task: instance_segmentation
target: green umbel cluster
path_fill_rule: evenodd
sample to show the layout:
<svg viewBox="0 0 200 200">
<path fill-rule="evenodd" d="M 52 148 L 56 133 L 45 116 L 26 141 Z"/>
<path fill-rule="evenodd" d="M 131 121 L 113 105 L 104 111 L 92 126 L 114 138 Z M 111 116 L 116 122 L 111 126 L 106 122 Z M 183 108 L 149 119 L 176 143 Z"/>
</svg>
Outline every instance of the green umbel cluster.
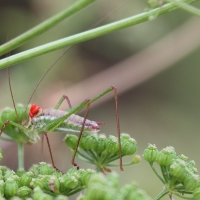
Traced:
<svg viewBox="0 0 200 200">
<path fill-rule="evenodd" d="M 70 196 L 86 188 L 87 183 L 90 178 L 92 174 L 96 173 L 95 171 L 90 169 L 86 170 L 82 169 L 78 170 L 74 167 L 67 171 L 67 173 L 63 174 L 57 171 L 49 165 L 43 162 L 38 165 L 35 165 L 27 172 L 22 169 L 15 172 L 10 169 L 6 167 L 0 167 L 0 199 L 27 199 L 42 200 L 40 199 L 51 200 L 55 199 L 58 200 L 67 199 L 67 196 Z"/>
<path fill-rule="evenodd" d="M 149 200 L 151 199 L 143 190 L 139 189 L 136 183 L 127 184 L 120 188 L 118 187 L 119 181 L 118 176 L 116 173 L 112 173 L 107 176 L 107 177 L 100 173 L 92 176 L 90 180 L 88 182 L 88 187 L 85 194 L 80 196 L 78 200 Z"/>
<path fill-rule="evenodd" d="M 114 166 L 119 166 L 115 164 L 112 164 L 113 161 L 119 160 L 120 156 L 119 151 L 119 146 L 118 139 L 114 136 L 109 136 L 108 138 L 103 134 L 83 134 L 80 141 L 80 145 L 77 152 L 77 156 L 83 160 L 89 163 L 96 165 L 97 171 L 107 171 L 107 167 Z M 123 133 L 121 135 L 121 140 L 122 156 L 132 155 L 136 152 L 137 148 L 137 142 L 127 134 Z M 78 137 L 75 135 L 68 134 L 65 139 L 67 146 L 73 150 L 75 149 L 77 143 Z M 135 156 L 133 160 L 129 163 L 123 163 L 123 167 L 124 166 L 140 163 L 140 158 L 139 156 Z"/>
<path fill-rule="evenodd" d="M 160 194 L 160 197 L 166 195 L 164 194 L 169 194 L 171 197 L 173 194 L 184 198 L 196 200 L 200 200 L 200 179 L 196 168 L 195 167 L 195 162 L 193 161 L 187 161 L 187 157 L 183 155 L 177 156 L 174 148 L 170 146 L 167 147 L 159 151 L 155 145 L 149 144 L 149 145 L 144 151 L 144 152 L 143 156 L 146 161 L 148 161 L 153 170 L 158 177 L 163 183 L 165 187 L 164 191 Z M 154 166 L 154 162 L 161 166 L 160 167 L 162 175 L 162 176 L 158 173 Z"/>
</svg>

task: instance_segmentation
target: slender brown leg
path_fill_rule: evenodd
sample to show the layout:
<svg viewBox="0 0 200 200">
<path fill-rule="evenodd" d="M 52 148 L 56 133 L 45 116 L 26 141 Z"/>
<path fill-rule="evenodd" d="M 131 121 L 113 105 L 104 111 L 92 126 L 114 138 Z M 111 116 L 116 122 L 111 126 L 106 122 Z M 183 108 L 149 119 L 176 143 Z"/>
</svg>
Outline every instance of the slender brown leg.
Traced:
<svg viewBox="0 0 200 200">
<path fill-rule="evenodd" d="M 120 124 L 118 110 L 118 98 L 117 89 L 113 86 L 111 86 L 111 88 L 114 92 L 115 102 L 115 106 L 116 120 L 117 124 L 118 140 L 119 147 L 120 161 L 120 170 L 123 171 L 124 171 L 123 167 L 122 158 L 122 149 L 120 135 L 121 135 L 120 132 Z"/>
<path fill-rule="evenodd" d="M 78 148 L 81 138 L 82 134 L 83 134 L 85 122 L 89 113 L 90 108 L 90 104 L 91 104 L 90 100 L 87 100 L 88 105 L 87 106 L 84 118 L 80 132 L 77 143 L 76 148 L 75 148 L 71 163 L 72 163 L 72 165 L 78 169 L 79 169 L 79 167 L 75 162 L 75 158 Z"/>
<path fill-rule="evenodd" d="M 55 165 L 53 158 L 52 151 L 51 150 L 50 143 L 48 137 L 47 132 L 44 132 L 44 134 L 46 138 L 47 143 L 49 151 L 52 164 L 52 167 L 58 171 L 61 172 Z"/>
</svg>

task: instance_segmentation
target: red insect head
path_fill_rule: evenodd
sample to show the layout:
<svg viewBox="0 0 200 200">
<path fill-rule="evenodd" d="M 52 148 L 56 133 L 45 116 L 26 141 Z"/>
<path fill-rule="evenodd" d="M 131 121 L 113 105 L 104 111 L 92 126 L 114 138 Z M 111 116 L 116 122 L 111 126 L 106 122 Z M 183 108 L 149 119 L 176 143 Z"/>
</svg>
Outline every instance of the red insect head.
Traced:
<svg viewBox="0 0 200 200">
<path fill-rule="evenodd" d="M 32 118 L 36 115 L 37 115 L 40 110 L 40 106 L 35 105 L 37 104 L 32 104 L 29 112 L 29 117 Z"/>
</svg>

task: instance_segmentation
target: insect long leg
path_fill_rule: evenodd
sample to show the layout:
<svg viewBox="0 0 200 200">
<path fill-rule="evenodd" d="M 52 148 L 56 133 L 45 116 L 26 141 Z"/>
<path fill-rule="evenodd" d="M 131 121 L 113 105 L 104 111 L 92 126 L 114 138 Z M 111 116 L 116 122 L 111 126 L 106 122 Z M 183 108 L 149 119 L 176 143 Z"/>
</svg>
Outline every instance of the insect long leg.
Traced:
<svg viewBox="0 0 200 200">
<path fill-rule="evenodd" d="M 90 108 L 90 101 L 89 99 L 85 101 L 87 101 L 87 106 L 86 111 L 84 116 L 84 120 L 83 120 L 81 129 L 79 135 L 75 150 L 74 151 L 74 152 L 71 162 L 73 166 L 75 166 L 78 170 L 79 168 L 79 167 L 75 162 L 75 158 L 78 148 L 81 138 L 82 134 L 83 134 L 85 122 L 88 116 Z"/>
<path fill-rule="evenodd" d="M 0 131 L 0 137 L 1 135 L 3 132 L 3 131 L 6 127 L 6 124 L 7 126 L 10 122 L 11 121 L 6 121 L 3 125 Z"/>
<path fill-rule="evenodd" d="M 60 99 L 58 103 L 54 108 L 54 109 L 58 109 L 65 99 L 67 101 L 69 108 L 72 108 L 72 106 L 68 96 L 64 95 L 63 95 L 61 99 Z"/>
<path fill-rule="evenodd" d="M 61 172 L 55 165 L 53 158 L 53 155 L 51 149 L 50 144 L 47 133 L 48 132 L 44 132 L 44 135 L 46 138 L 47 143 L 49 151 L 52 164 L 52 167 L 58 171 Z"/>
<path fill-rule="evenodd" d="M 69 96 L 64 95 L 63 96 L 55 107 L 54 109 L 58 109 L 63 102 L 65 100 L 66 100 L 69 106 L 69 108 L 72 108 L 71 102 L 70 101 L 68 97 Z M 53 157 L 51 149 L 50 144 L 47 133 L 45 131 L 44 134 L 46 138 L 48 147 L 49 150 L 52 163 L 52 165 L 55 169 L 59 171 L 59 170 L 55 165 L 53 159 Z M 43 134 L 42 137 L 42 145 L 41 150 L 42 154 L 41 155 L 43 155 Z M 41 160 L 43 160 L 42 156 L 41 156 Z"/>
<path fill-rule="evenodd" d="M 19 124 L 9 120 L 8 120 L 5 122 L 4 123 L 0 131 L 0 135 L 1 135 L 3 131 L 6 127 L 6 125 L 10 124 L 15 127 L 19 128 L 20 130 L 24 132 L 28 132 L 29 130 L 29 129 Z"/>
<path fill-rule="evenodd" d="M 111 86 L 99 95 L 95 97 L 92 100 L 91 98 L 91 102 L 93 102 L 100 98 L 108 93 L 112 91 L 114 92 L 115 102 L 115 106 L 116 120 L 117 126 L 118 142 L 119 146 L 120 162 L 120 170 L 123 171 L 122 156 L 122 149 L 121 145 L 120 132 L 120 122 L 119 118 L 118 105 L 118 99 L 117 88 L 113 86 Z"/>
</svg>

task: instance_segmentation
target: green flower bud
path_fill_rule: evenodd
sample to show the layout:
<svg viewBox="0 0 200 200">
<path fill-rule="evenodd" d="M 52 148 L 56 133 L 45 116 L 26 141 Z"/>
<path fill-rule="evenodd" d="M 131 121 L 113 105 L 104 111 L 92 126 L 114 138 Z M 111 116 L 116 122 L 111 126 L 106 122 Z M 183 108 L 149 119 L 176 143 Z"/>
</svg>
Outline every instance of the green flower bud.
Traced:
<svg viewBox="0 0 200 200">
<path fill-rule="evenodd" d="M 125 133 L 121 133 L 120 137 L 122 141 L 123 140 L 126 140 L 131 138 L 129 134 Z"/>
<path fill-rule="evenodd" d="M 23 186 L 19 188 L 17 192 L 18 196 L 22 198 L 28 197 L 31 193 L 31 189 L 26 186 Z"/>
<path fill-rule="evenodd" d="M 107 176 L 107 180 L 109 181 L 111 186 L 117 188 L 119 184 L 119 175 L 116 173 L 114 172 L 112 173 Z"/>
<path fill-rule="evenodd" d="M 197 169 L 195 167 L 195 162 L 193 161 L 191 161 L 187 163 L 187 167 L 190 172 L 196 174 L 198 173 Z"/>
<path fill-rule="evenodd" d="M 29 171 L 29 172 L 24 173 L 20 178 L 19 183 L 19 185 L 20 187 L 25 186 L 30 187 L 30 183 L 34 175 L 33 173 Z"/>
<path fill-rule="evenodd" d="M 59 179 L 55 176 L 50 176 L 49 183 L 48 182 L 49 188 L 52 192 L 57 193 L 59 192 L 59 188 L 60 184 Z"/>
<path fill-rule="evenodd" d="M 170 165 L 169 171 L 170 175 L 171 175 L 177 178 L 177 181 L 178 179 L 181 183 L 184 180 L 187 175 L 186 166 L 186 162 L 180 159 L 175 159 L 175 160 L 172 165 Z"/>
<path fill-rule="evenodd" d="M 31 183 L 30 181 L 30 186 L 31 188 L 40 187 L 42 189 L 43 189 L 45 185 L 42 179 L 38 178 L 32 178 Z"/>
<path fill-rule="evenodd" d="M 62 173 L 54 169 L 53 168 L 53 172 L 52 175 L 58 178 L 62 176 Z"/>
<path fill-rule="evenodd" d="M 9 198 L 16 195 L 17 194 L 18 186 L 17 182 L 15 181 L 13 180 L 15 179 L 9 178 L 5 181 L 4 186 L 4 196 L 7 198 Z"/>
<path fill-rule="evenodd" d="M 149 146 L 144 150 L 143 156 L 145 160 L 151 163 L 156 161 L 157 156 L 158 154 L 158 150 L 156 146 L 151 144 L 147 145 Z"/>
<path fill-rule="evenodd" d="M 91 169 L 87 169 L 86 171 L 85 169 L 80 178 L 80 180 L 82 184 L 83 185 L 87 186 L 88 182 L 90 179 L 92 175 L 96 173 L 96 171 Z"/>
<path fill-rule="evenodd" d="M 49 175 L 52 174 L 53 170 L 52 166 L 48 164 L 45 162 L 40 162 L 38 168 L 39 174 L 45 175 Z"/>
<path fill-rule="evenodd" d="M 112 187 L 113 185 L 113 184 L 111 180 L 107 180 L 102 174 L 94 174 L 90 179 L 88 183 L 88 187 L 85 195 L 86 199 L 104 200 L 109 200 L 113 199 L 117 200 L 121 200 L 121 198 L 118 193 L 116 188 Z"/>
<path fill-rule="evenodd" d="M 68 134 L 67 134 L 64 140 L 65 140 L 66 145 L 70 148 L 74 150 L 75 150 L 78 140 L 78 137 L 76 135 Z"/>
<path fill-rule="evenodd" d="M 97 144 L 97 136 L 96 138 L 95 134 L 83 134 L 80 141 L 80 147 L 85 150 L 92 150 Z"/>
<path fill-rule="evenodd" d="M 70 189 L 74 189 L 78 188 L 80 184 L 79 182 L 75 177 L 75 176 L 67 174 L 63 175 L 63 176 L 59 178 L 60 183 L 62 188 L 60 189 L 66 188 Z"/>
<path fill-rule="evenodd" d="M 147 200 L 152 198 L 148 197 L 148 196 L 143 190 L 139 189 L 135 190 L 137 191 L 134 191 L 130 194 L 128 199 L 131 200 L 135 200 L 133 199 L 137 200 L 135 199 L 140 200 Z"/>
<path fill-rule="evenodd" d="M 4 175 L 4 178 L 5 182 L 8 178 L 12 178 L 15 174 L 16 175 L 14 171 L 12 170 L 7 170 Z"/>
<path fill-rule="evenodd" d="M 37 164 L 33 165 L 32 164 L 31 169 L 30 167 L 28 171 L 31 172 L 36 176 L 40 175 L 39 174 L 38 166 L 40 165 L 35 165 Z"/>
<path fill-rule="evenodd" d="M 5 166 L 0 166 L 0 171 L 1 169 L 3 175 L 4 177 L 7 171 L 12 171 L 12 170 Z"/>
<path fill-rule="evenodd" d="M 107 138 L 106 138 L 105 134 L 100 134 L 98 138 L 98 141 L 94 147 L 94 150 L 99 154 L 103 152 L 105 150 Z"/>
<path fill-rule="evenodd" d="M 198 183 L 199 175 L 191 174 L 187 174 L 189 175 L 185 178 L 184 183 L 185 184 L 183 184 L 186 189 L 186 190 L 190 191 L 194 191 L 197 187 Z"/>
<path fill-rule="evenodd" d="M 119 192 L 123 198 L 124 199 L 128 199 L 129 195 L 133 192 L 136 191 L 137 187 L 137 184 L 135 183 L 130 183 L 132 184 L 127 184 L 122 187 Z"/>
<path fill-rule="evenodd" d="M 139 155 L 135 155 L 132 160 L 133 165 L 134 164 L 137 164 L 141 162 L 141 157 Z"/>
<path fill-rule="evenodd" d="M 169 146 L 165 148 L 159 152 L 156 158 L 156 161 L 159 165 L 168 166 L 172 164 L 173 160 L 176 156 L 176 153 L 174 148 L 170 146 Z"/>
<path fill-rule="evenodd" d="M 55 193 L 58 193 L 60 185 L 59 180 L 56 176 L 48 175 L 41 175 L 42 181 L 43 179 L 44 185 L 46 190 L 49 190 Z"/>
<path fill-rule="evenodd" d="M 2 180 L 0 180 L 0 197 L 4 195 L 4 181 Z"/>
<path fill-rule="evenodd" d="M 53 197 L 49 196 L 51 195 L 46 194 L 38 187 L 37 186 L 34 190 L 33 196 L 33 200 L 53 200 Z"/>
<path fill-rule="evenodd" d="M 119 146 L 117 138 L 114 136 L 109 136 L 108 140 L 107 138 L 106 147 L 106 151 L 109 153 L 116 154 L 117 153 L 118 155 L 119 151 Z"/>
<path fill-rule="evenodd" d="M 75 167 L 71 167 L 67 172 L 66 174 L 71 174 L 71 175 L 80 170 L 76 170 L 78 169 Z"/>
<path fill-rule="evenodd" d="M 122 152 L 123 156 L 128 155 L 132 155 L 136 152 L 137 148 L 137 144 L 136 140 L 132 138 L 128 138 L 128 139 L 123 138 L 121 141 L 122 148 Z"/>
<path fill-rule="evenodd" d="M 22 168 L 21 168 L 16 171 L 16 175 L 20 177 L 25 173 L 27 172 Z"/>
<path fill-rule="evenodd" d="M 193 192 L 194 199 L 193 197 L 194 200 L 199 200 L 200 198 L 200 187 L 196 188 Z"/>
<path fill-rule="evenodd" d="M 187 161 L 188 157 L 186 157 L 186 156 L 182 154 L 183 155 L 178 156 L 177 158 L 178 158 L 184 161 Z"/>
</svg>

